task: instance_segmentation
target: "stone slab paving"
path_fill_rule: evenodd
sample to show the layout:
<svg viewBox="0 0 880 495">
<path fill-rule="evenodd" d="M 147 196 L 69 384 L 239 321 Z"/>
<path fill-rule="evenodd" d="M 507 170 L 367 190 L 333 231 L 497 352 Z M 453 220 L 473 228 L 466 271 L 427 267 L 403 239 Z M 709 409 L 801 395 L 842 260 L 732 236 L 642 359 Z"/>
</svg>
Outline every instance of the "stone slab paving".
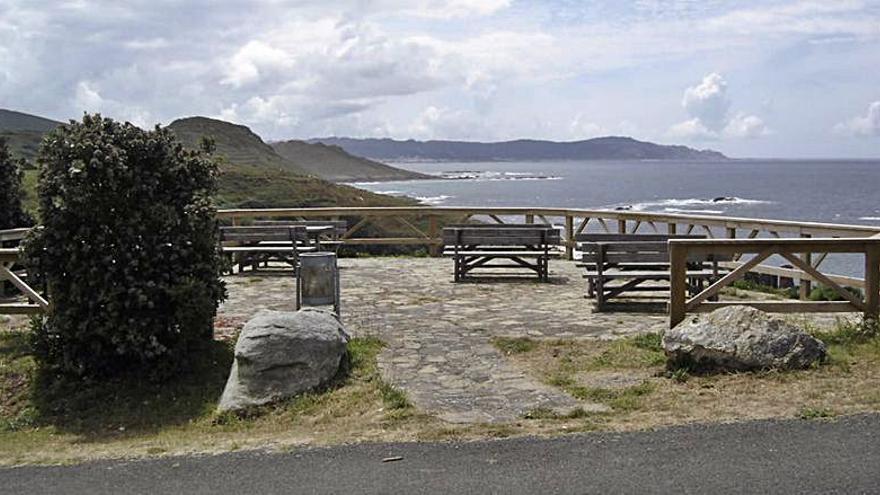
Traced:
<svg viewBox="0 0 880 495">
<path fill-rule="evenodd" d="M 576 400 L 557 389 L 542 384 L 513 366 L 491 343 L 493 336 L 514 337 L 584 339 L 604 339 L 659 330 L 665 323 L 665 316 L 654 314 L 592 313 L 590 302 L 583 298 L 584 285 L 573 263 L 563 261 L 551 262 L 551 283 L 541 284 L 531 279 L 456 284 L 452 282 L 452 261 L 445 259 L 419 258 L 359 258 L 340 260 L 343 322 L 355 336 L 376 336 L 388 344 L 379 357 L 380 369 L 387 380 L 406 391 L 411 401 L 419 408 L 450 422 L 499 422 L 515 420 L 536 409 L 549 409 L 563 414 L 579 407 L 589 410 L 602 410 L 605 406 Z M 227 278 L 230 298 L 221 308 L 218 320 L 218 334 L 231 333 L 261 308 L 292 310 L 294 306 L 294 280 L 288 275 L 255 274 Z"/>
</svg>

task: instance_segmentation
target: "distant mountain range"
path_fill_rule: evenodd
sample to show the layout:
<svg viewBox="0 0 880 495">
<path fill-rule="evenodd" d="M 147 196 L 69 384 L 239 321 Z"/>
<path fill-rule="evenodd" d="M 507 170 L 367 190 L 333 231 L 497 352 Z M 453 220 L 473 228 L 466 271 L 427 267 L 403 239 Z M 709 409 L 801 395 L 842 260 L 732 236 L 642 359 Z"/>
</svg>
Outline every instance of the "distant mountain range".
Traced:
<svg viewBox="0 0 880 495">
<path fill-rule="evenodd" d="M 402 161 L 521 161 L 564 160 L 680 160 L 711 161 L 728 159 L 722 153 L 711 150 L 700 150 L 678 145 L 662 145 L 637 140 L 627 137 L 603 137 L 580 141 L 562 142 L 535 140 L 519 140 L 499 142 L 428 141 L 381 139 L 363 139 L 330 137 L 308 140 L 312 143 L 320 143 L 337 146 L 354 155 L 376 160 Z"/>
</svg>

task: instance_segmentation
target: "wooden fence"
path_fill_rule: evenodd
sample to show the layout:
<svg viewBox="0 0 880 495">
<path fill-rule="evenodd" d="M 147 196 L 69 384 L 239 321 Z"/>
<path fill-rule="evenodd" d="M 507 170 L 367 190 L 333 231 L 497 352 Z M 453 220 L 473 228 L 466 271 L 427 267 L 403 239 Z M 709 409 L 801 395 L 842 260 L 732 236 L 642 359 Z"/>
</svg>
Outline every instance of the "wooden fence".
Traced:
<svg viewBox="0 0 880 495">
<path fill-rule="evenodd" d="M 257 219 L 283 218 L 309 220 L 330 220 L 349 219 L 350 225 L 340 239 L 348 246 L 389 245 L 423 246 L 433 255 L 439 255 L 442 243 L 441 232 L 443 224 L 476 221 L 504 223 L 550 223 L 560 226 L 563 232 L 563 247 L 568 258 L 572 260 L 575 250 L 575 235 L 586 232 L 702 234 L 711 239 L 738 239 L 760 241 L 764 239 L 802 239 L 819 238 L 832 240 L 827 250 L 800 253 L 801 262 L 790 267 L 760 263 L 749 267 L 748 272 L 799 279 L 801 299 L 807 299 L 814 281 L 824 284 L 829 280 L 839 284 L 865 289 L 865 279 L 858 277 L 830 274 L 819 271 L 830 253 L 836 253 L 833 238 L 860 238 L 880 236 L 880 227 L 716 216 L 580 209 L 507 207 L 497 208 L 464 207 L 380 207 L 241 209 L 219 210 L 219 217 L 235 224 L 244 224 Z M 735 271 L 742 263 L 738 259 L 726 266 Z M 822 273 L 827 280 L 817 277 L 814 272 Z M 30 298 L 39 307 L 39 301 Z M 378 228 L 366 229 L 371 225 Z"/>
<path fill-rule="evenodd" d="M 671 271 L 671 296 L 669 308 L 669 324 L 671 328 L 683 321 L 687 312 L 704 312 L 730 305 L 747 305 L 769 312 L 861 312 L 868 318 L 877 318 L 880 313 L 880 238 L 858 238 L 846 239 L 825 238 L 821 239 L 769 239 L 669 240 Z M 844 300 L 811 302 L 793 301 L 727 301 L 713 302 L 707 301 L 773 255 L 779 255 L 802 271 L 802 277 L 817 282 L 828 288 Z M 746 261 L 741 261 L 733 270 L 699 293 L 688 299 L 686 274 L 688 257 L 694 255 L 731 255 L 736 256 L 753 255 Z M 865 278 L 861 280 L 864 297 L 855 294 L 841 285 L 838 277 L 825 275 L 807 261 L 808 255 L 817 253 L 853 253 L 863 255 Z"/>
<path fill-rule="evenodd" d="M 702 234 L 711 239 L 858 238 L 880 235 L 880 227 L 809 222 L 729 217 L 710 215 L 670 214 L 642 212 L 553 208 L 527 208 L 519 207 L 497 208 L 462 207 L 373 207 L 365 208 L 236 209 L 220 211 L 220 216 L 236 224 L 259 218 L 336 219 L 344 217 L 359 218 L 342 237 L 346 245 L 424 245 L 432 255 L 438 255 L 441 247 L 440 229 L 444 223 L 461 223 L 474 220 L 502 223 L 509 222 L 538 222 L 558 224 L 563 230 L 563 245 L 568 258 L 572 259 L 575 249 L 575 236 L 583 232 Z M 753 273 L 798 279 L 801 299 L 808 299 L 814 279 L 799 268 L 760 264 L 750 268 Z M 409 237 L 359 237 L 364 226 L 380 221 L 396 224 L 405 232 L 409 232 Z M 839 275 L 829 275 L 838 283 L 864 289 L 864 280 L 858 277 Z M 802 259 L 818 270 L 828 258 L 827 253 L 806 253 Z M 736 269 L 739 263 L 725 263 L 726 268 Z"/>
<path fill-rule="evenodd" d="M 13 265 L 19 261 L 19 250 L 16 248 L 2 248 L 0 251 L 0 282 L 4 281 L 8 281 L 24 294 L 29 302 L 10 302 L 0 304 L 0 314 L 35 314 L 46 310 L 49 306 L 48 301 L 42 297 L 39 293 L 28 285 L 18 274 L 13 271 Z"/>
</svg>

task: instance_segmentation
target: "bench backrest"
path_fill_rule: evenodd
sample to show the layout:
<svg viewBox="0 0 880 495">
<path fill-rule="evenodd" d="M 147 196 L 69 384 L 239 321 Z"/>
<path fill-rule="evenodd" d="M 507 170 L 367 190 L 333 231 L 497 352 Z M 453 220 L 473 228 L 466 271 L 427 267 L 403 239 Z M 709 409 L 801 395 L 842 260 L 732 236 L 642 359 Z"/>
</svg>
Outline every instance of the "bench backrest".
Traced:
<svg viewBox="0 0 880 495">
<path fill-rule="evenodd" d="M 348 228 L 347 221 L 343 220 L 303 220 L 299 221 L 267 220 L 254 220 L 254 226 L 304 226 L 308 227 L 319 226 L 331 226 L 335 228 L 328 235 L 337 238 L 342 236 L 347 232 Z"/>
<path fill-rule="evenodd" d="M 664 265 L 669 263 L 668 241 L 632 241 L 630 242 L 604 242 L 584 243 L 580 247 L 583 263 L 597 263 L 601 262 L 605 264 L 634 263 L 651 263 Z M 703 263 L 711 261 L 726 261 L 732 258 L 726 255 L 717 255 L 696 254 L 689 256 L 688 263 Z"/>
<path fill-rule="evenodd" d="M 305 226 L 225 226 L 220 228 L 220 243 L 239 243 L 243 244 L 263 242 L 308 242 L 309 239 L 306 230 Z"/>
<path fill-rule="evenodd" d="M 579 243 L 584 242 L 594 243 L 601 242 L 660 241 L 666 241 L 670 239 L 705 239 L 706 235 L 688 234 L 639 234 L 601 233 L 584 233 L 575 235 L 575 241 Z"/>
<path fill-rule="evenodd" d="M 469 225 L 444 226 L 443 233 L 443 244 L 450 246 L 474 246 L 479 245 L 502 246 L 555 246 L 561 244 L 561 237 L 560 230 L 548 224 L 481 224 Z"/>
</svg>

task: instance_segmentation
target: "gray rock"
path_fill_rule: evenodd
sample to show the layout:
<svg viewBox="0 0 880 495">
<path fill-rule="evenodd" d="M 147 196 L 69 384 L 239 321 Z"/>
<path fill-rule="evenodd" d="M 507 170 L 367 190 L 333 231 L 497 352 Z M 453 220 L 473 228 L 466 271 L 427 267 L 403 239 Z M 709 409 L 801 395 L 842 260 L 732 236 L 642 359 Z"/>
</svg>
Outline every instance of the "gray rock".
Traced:
<svg viewBox="0 0 880 495">
<path fill-rule="evenodd" d="M 263 310 L 246 323 L 242 330 L 235 347 L 235 359 L 218 408 L 219 411 L 240 410 L 294 396 L 325 385 L 335 377 L 347 358 L 346 347 L 349 338 L 343 327 L 330 312 L 311 309 L 295 312 L 286 312 Z"/>
<path fill-rule="evenodd" d="M 753 308 L 741 306 L 728 306 L 683 323 L 665 333 L 662 342 L 670 368 L 685 366 L 705 370 L 729 370 L 740 371 L 762 369 L 803 369 L 824 358 L 826 353 L 825 344 L 785 321 Z"/>
</svg>

